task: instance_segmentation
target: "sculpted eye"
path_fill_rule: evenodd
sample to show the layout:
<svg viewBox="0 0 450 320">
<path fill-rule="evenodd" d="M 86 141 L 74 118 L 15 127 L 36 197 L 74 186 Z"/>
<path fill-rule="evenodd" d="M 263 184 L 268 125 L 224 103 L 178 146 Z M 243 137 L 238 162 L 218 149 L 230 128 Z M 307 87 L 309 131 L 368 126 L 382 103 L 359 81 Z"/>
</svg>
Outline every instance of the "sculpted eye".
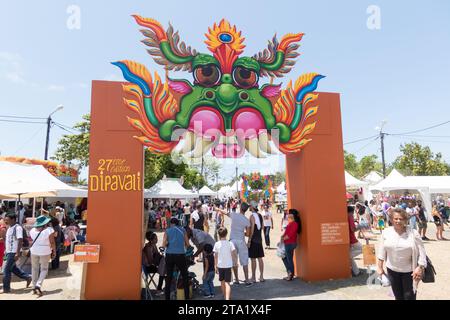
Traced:
<svg viewBox="0 0 450 320">
<path fill-rule="evenodd" d="M 207 87 L 211 87 L 216 85 L 220 82 L 221 73 L 219 69 L 216 65 L 212 64 L 207 64 L 209 65 L 198 66 L 200 67 L 195 68 L 193 75 L 196 82 L 203 86 Z"/>
<path fill-rule="evenodd" d="M 236 85 L 240 86 L 239 87 L 247 89 L 253 87 L 257 84 L 258 80 L 258 76 L 256 72 L 252 70 L 247 69 L 239 66 L 234 69 L 233 74 L 233 79 Z"/>
</svg>

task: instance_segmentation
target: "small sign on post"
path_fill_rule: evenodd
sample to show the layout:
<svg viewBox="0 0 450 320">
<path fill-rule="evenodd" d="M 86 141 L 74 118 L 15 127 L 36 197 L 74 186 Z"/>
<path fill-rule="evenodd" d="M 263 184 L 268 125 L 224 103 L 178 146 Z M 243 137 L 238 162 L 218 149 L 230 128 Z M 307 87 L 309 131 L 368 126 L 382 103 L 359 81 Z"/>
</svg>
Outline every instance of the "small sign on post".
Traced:
<svg viewBox="0 0 450 320">
<path fill-rule="evenodd" d="M 363 262 L 364 266 L 367 266 L 376 265 L 376 258 L 375 245 L 373 244 L 369 244 L 369 240 L 367 239 L 366 238 L 366 243 L 362 248 L 363 258 Z"/>
<path fill-rule="evenodd" d="M 99 261 L 100 245 L 76 245 L 74 249 L 74 262 L 93 263 L 98 263 Z"/>
</svg>

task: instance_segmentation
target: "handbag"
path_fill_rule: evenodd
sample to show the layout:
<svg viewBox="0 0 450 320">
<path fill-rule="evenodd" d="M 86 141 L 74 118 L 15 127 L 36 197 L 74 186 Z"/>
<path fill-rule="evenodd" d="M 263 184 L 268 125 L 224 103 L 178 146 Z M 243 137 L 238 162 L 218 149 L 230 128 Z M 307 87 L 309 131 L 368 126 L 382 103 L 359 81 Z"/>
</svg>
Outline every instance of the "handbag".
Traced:
<svg viewBox="0 0 450 320">
<path fill-rule="evenodd" d="M 424 270 L 422 278 L 422 282 L 427 283 L 433 283 L 435 282 L 435 278 L 436 272 L 434 267 L 431 261 L 428 256 L 426 258 L 427 262 L 427 266 Z"/>
<path fill-rule="evenodd" d="M 277 245 L 277 251 L 276 253 L 278 257 L 282 258 L 282 259 L 286 257 L 285 246 L 283 241 L 280 241 Z"/>
<path fill-rule="evenodd" d="M 25 254 L 26 258 L 24 262 L 22 263 L 21 267 L 25 265 L 30 257 L 31 255 L 31 249 L 34 244 L 39 237 L 43 230 L 41 231 L 40 231 L 36 238 L 33 241 L 31 245 L 27 250 Z"/>
</svg>

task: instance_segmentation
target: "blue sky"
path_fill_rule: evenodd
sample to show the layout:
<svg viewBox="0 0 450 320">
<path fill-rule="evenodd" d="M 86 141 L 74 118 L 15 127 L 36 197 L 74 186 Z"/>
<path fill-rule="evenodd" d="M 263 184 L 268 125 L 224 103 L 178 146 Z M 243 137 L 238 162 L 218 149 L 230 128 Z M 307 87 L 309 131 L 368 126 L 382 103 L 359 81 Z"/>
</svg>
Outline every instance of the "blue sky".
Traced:
<svg viewBox="0 0 450 320">
<path fill-rule="evenodd" d="M 162 71 L 146 53 L 138 27 L 130 15 L 134 13 L 157 19 L 165 26 L 170 22 L 180 31 L 182 40 L 200 51 L 206 51 L 204 34 L 209 26 L 224 17 L 241 30 L 246 39 L 246 54 L 251 55 L 265 48 L 275 32 L 280 36 L 290 32 L 304 32 L 300 56 L 295 68 L 283 82 L 307 72 L 317 72 L 327 76 L 319 85 L 319 91 L 341 92 L 341 99 L 344 142 L 375 135 L 375 127 L 386 119 L 385 131 L 393 133 L 412 131 L 450 120 L 450 1 L 436 1 L 281 1 L 172 1 L 0 1 L 0 115 L 14 115 L 36 117 L 45 117 L 61 103 L 65 108 L 54 115 L 54 121 L 71 126 L 90 110 L 90 84 L 93 79 L 121 80 L 120 71 L 109 62 L 124 59 L 134 60 L 146 64 L 150 70 Z M 0 155 L 16 155 L 43 159 L 45 141 L 45 125 L 0 122 Z M 399 144 L 414 140 L 430 146 L 434 152 L 442 152 L 446 161 L 450 162 L 450 124 L 418 134 L 426 137 L 386 137 L 386 161 L 392 161 L 399 155 Z M 347 150 L 361 156 L 374 153 L 379 155 L 379 141 L 366 141 L 345 146 Z M 380 7 L 381 26 L 380 30 L 370 30 L 366 23 L 369 15 L 366 11 L 371 4 Z M 66 10 L 71 4 L 80 7 L 80 29 L 70 30 L 66 25 L 69 15 Z M 51 133 L 50 156 L 55 151 L 59 138 L 66 132 L 55 126 Z M 226 165 L 220 177 L 226 179 L 235 173 L 232 165 Z M 243 165 L 242 170 L 254 170 L 259 165 Z M 267 165 L 266 171 L 274 170 Z"/>
</svg>

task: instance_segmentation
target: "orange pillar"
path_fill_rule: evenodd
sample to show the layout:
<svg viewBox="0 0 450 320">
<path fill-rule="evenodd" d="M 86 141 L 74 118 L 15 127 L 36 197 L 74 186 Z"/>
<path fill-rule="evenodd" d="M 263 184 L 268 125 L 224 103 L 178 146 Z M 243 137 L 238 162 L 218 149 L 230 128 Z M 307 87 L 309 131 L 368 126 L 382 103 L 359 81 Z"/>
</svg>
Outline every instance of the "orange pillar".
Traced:
<svg viewBox="0 0 450 320">
<path fill-rule="evenodd" d="M 299 209 L 303 227 L 294 259 L 296 275 L 307 281 L 313 281 L 344 278 L 350 277 L 349 240 L 345 193 L 344 162 L 339 93 L 319 93 L 317 104 L 320 108 L 316 117 L 317 124 L 313 134 L 307 136 L 313 140 L 300 152 L 286 156 L 286 176 L 289 208 Z"/>
<path fill-rule="evenodd" d="M 140 299 L 140 287 L 143 211 L 143 146 L 133 136 L 139 134 L 127 122 L 127 115 L 132 115 L 123 104 L 122 82 L 93 81 L 92 90 L 90 149 L 87 242 L 100 245 L 100 262 L 96 264 L 88 264 L 84 290 L 84 299 Z"/>
</svg>

